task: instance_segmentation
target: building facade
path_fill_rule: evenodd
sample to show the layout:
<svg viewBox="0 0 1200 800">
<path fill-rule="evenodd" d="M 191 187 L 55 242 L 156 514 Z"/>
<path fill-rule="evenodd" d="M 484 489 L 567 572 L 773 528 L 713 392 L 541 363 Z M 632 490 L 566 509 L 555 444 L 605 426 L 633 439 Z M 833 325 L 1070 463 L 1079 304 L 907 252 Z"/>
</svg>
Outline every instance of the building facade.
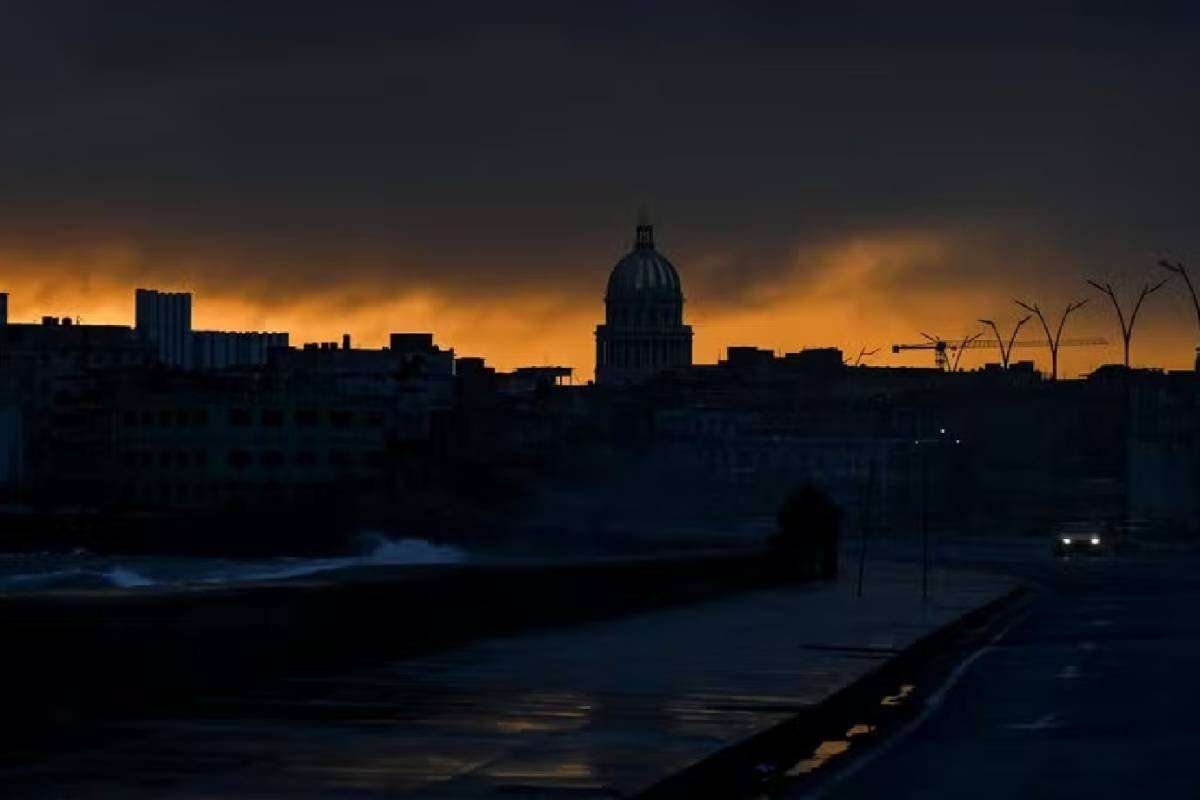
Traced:
<svg viewBox="0 0 1200 800">
<path fill-rule="evenodd" d="M 276 348 L 287 348 L 289 344 L 289 334 L 279 332 L 193 331 L 191 335 L 193 367 L 198 370 L 218 370 L 234 367 L 267 365 L 270 351 Z"/>
<path fill-rule="evenodd" d="M 619 261 L 610 273 L 605 300 L 605 323 L 596 327 L 596 381 L 600 384 L 625 384 L 638 383 L 668 369 L 689 366 L 692 362 L 692 328 L 683 323 L 683 296 L 678 272 L 668 259 L 656 250 L 652 225 L 642 224 L 637 227 L 634 249 Z"/>
<path fill-rule="evenodd" d="M 305 343 L 301 349 L 277 348 L 271 350 L 269 369 L 284 375 L 306 376 L 324 381 L 337 394 L 349 396 L 385 398 L 396 423 L 396 437 L 412 440 L 429 436 L 431 415 L 452 405 L 454 392 L 454 350 L 435 346 L 432 333 L 391 333 L 389 347 L 374 349 L 350 347 L 349 337 L 345 337 L 340 348 L 336 342 Z"/>
<path fill-rule="evenodd" d="M 192 295 L 188 293 L 171 293 L 148 289 L 137 289 L 135 296 L 135 329 L 139 337 L 156 348 L 160 362 L 169 366 L 187 369 L 193 366 L 191 314 L 192 308 Z"/>
</svg>

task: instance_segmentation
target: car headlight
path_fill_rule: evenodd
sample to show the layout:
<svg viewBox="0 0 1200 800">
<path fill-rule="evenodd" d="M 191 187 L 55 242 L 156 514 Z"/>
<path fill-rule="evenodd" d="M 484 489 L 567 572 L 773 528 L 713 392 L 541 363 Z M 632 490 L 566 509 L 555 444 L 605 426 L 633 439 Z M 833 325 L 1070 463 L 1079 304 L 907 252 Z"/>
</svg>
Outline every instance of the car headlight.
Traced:
<svg viewBox="0 0 1200 800">
<path fill-rule="evenodd" d="M 1065 537 L 1061 540 L 1063 545 L 1070 545 L 1072 540 L 1069 538 Z"/>
<path fill-rule="evenodd" d="M 1090 541 L 1092 545 L 1099 545 L 1101 541 L 1099 537 L 1097 537 L 1093 536 Z"/>
</svg>

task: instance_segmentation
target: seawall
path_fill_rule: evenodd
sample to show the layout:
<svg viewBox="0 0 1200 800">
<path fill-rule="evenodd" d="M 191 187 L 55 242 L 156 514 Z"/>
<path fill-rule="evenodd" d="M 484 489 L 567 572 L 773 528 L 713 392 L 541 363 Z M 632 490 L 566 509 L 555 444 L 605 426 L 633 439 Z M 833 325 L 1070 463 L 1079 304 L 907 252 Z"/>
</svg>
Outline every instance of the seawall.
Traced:
<svg viewBox="0 0 1200 800">
<path fill-rule="evenodd" d="M 532 627 L 576 623 L 783 582 L 789 576 L 762 554 L 741 552 L 686 557 L 510 565 L 446 565 L 384 568 L 284 583 L 172 590 L 64 592 L 0 597 L 0 621 L 5 637 L 4 678 L 0 693 L 8 724 L 0 729 L 0 741 L 13 756 L 62 747 L 90 735 L 91 723 L 128 718 L 183 705 L 202 694 L 248 688 L 278 676 L 317 674 L 374 659 L 393 658 Z"/>
</svg>

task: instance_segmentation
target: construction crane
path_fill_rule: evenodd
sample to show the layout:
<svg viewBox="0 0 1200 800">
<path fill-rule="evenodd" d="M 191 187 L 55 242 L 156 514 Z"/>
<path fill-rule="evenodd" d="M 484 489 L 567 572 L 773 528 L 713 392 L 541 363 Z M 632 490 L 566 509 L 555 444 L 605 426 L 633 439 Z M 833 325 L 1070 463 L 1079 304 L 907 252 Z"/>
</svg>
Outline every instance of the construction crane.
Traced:
<svg viewBox="0 0 1200 800">
<path fill-rule="evenodd" d="M 956 342 L 948 342 L 940 337 L 921 332 L 927 341 L 922 343 L 908 344 L 892 344 L 892 353 L 897 354 L 905 350 L 931 350 L 934 354 L 935 366 L 940 369 L 948 371 L 957 371 L 960 358 L 963 350 L 967 349 L 979 338 L 980 334 L 969 335 Z M 955 354 L 952 363 L 949 356 L 950 352 Z"/>
<path fill-rule="evenodd" d="M 977 349 L 1000 348 L 1001 344 L 997 339 L 981 339 L 978 334 L 955 341 L 950 341 L 922 332 L 927 341 L 908 344 L 892 344 L 893 354 L 911 350 L 928 350 L 933 352 L 935 367 L 948 371 L 957 371 L 962 352 L 969 349 Z M 1062 339 L 1059 346 L 1079 347 L 1108 345 L 1107 339 L 1101 338 Z M 1016 340 L 1011 343 L 1011 347 L 1020 348 L 1045 348 L 1049 345 L 1043 340 Z"/>
</svg>

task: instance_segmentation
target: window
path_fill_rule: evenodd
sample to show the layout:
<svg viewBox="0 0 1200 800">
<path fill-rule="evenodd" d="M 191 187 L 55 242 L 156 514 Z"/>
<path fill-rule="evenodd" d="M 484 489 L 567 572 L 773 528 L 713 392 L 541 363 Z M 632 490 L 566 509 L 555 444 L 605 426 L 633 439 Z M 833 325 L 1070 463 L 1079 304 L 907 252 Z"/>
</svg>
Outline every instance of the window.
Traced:
<svg viewBox="0 0 1200 800">
<path fill-rule="evenodd" d="M 262 413 L 262 424 L 267 427 L 282 427 L 284 418 L 282 410 L 278 409 L 265 409 Z"/>
</svg>

